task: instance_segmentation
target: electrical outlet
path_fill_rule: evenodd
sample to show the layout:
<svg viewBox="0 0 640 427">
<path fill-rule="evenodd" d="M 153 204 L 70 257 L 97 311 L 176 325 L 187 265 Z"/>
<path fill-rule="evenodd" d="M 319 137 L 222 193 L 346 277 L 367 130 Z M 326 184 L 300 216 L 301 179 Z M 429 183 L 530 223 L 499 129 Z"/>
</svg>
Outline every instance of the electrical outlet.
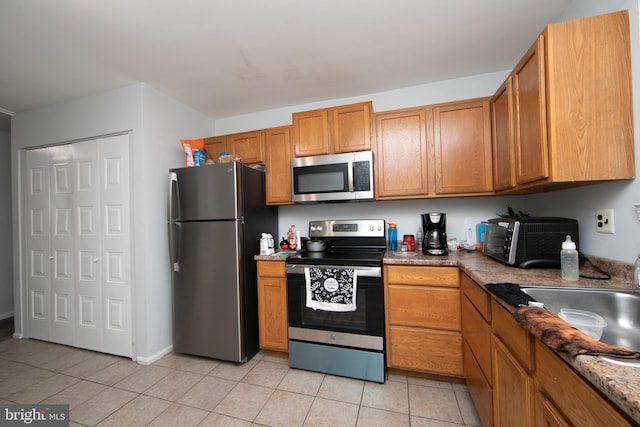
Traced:
<svg viewBox="0 0 640 427">
<path fill-rule="evenodd" d="M 596 209 L 596 231 L 601 233 L 614 234 L 615 230 L 614 225 L 614 209 Z"/>
</svg>

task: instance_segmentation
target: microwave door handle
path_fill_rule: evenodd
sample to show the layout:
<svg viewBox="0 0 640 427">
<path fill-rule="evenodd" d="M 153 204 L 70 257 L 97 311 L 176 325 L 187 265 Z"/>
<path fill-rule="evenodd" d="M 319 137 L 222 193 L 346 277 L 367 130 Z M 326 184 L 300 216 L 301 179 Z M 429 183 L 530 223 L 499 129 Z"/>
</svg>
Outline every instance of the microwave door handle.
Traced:
<svg viewBox="0 0 640 427">
<path fill-rule="evenodd" d="M 353 171 L 354 165 L 352 161 L 349 161 L 348 164 L 348 191 L 350 192 L 354 192 L 353 179 L 354 174 Z"/>
</svg>

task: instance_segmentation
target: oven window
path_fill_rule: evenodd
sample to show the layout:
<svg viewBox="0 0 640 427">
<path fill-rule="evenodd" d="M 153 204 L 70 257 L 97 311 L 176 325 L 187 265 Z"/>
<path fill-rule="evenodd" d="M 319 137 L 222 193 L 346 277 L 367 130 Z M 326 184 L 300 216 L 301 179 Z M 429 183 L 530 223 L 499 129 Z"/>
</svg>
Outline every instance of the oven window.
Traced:
<svg viewBox="0 0 640 427">
<path fill-rule="evenodd" d="M 304 275 L 300 274 L 287 274 L 289 326 L 329 331 L 355 333 L 364 335 L 383 336 L 384 328 L 384 322 L 383 287 L 381 278 L 359 277 L 356 299 L 356 310 L 349 312 L 337 312 L 311 309 L 306 307 L 306 289 Z"/>
<path fill-rule="evenodd" d="M 306 297 L 301 300 L 301 327 L 310 327 L 316 329 L 335 330 L 357 332 L 363 333 L 367 331 L 367 327 L 366 314 L 367 310 L 366 303 L 366 297 L 367 289 L 363 290 L 359 288 L 356 297 L 356 311 L 348 312 L 335 312 L 320 310 L 314 310 L 306 307 Z"/>
</svg>

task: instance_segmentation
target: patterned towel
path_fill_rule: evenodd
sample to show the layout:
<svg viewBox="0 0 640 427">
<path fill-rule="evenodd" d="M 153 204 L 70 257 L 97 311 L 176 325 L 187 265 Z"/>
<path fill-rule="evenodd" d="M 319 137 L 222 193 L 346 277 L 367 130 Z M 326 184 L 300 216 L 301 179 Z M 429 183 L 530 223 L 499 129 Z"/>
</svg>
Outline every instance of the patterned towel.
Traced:
<svg viewBox="0 0 640 427">
<path fill-rule="evenodd" d="M 306 307 L 316 310 L 343 312 L 356 310 L 357 272 L 352 269 L 328 268 L 305 268 L 306 288 Z"/>
</svg>

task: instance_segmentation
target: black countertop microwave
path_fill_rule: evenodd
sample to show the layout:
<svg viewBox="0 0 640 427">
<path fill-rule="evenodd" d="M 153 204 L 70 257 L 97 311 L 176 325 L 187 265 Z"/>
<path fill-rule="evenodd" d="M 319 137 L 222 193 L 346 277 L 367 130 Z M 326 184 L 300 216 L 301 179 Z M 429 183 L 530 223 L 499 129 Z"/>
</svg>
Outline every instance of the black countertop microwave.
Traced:
<svg viewBox="0 0 640 427">
<path fill-rule="evenodd" d="M 524 218 L 496 218 L 488 221 L 483 246 L 483 253 L 495 259 L 510 265 L 522 268 L 560 268 L 560 254 L 562 243 L 569 234 L 579 250 L 578 221 L 574 219 L 555 217 L 528 217 Z"/>
<path fill-rule="evenodd" d="M 292 201 L 296 203 L 303 203 L 374 200 L 372 151 L 357 152 L 297 158 L 290 160 L 292 193 Z"/>
</svg>

